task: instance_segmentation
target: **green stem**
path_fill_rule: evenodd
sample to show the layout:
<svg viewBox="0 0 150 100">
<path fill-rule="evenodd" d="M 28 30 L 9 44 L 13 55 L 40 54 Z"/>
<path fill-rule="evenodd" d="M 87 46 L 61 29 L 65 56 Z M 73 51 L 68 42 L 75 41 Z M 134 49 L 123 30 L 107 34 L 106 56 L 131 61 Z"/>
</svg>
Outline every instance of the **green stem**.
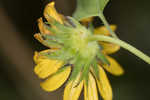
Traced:
<svg viewBox="0 0 150 100">
<path fill-rule="evenodd" d="M 149 64 L 150 64 L 150 57 L 145 54 L 131 45 L 119 39 L 114 38 L 102 35 L 95 35 L 91 37 L 90 40 L 92 41 L 96 41 L 94 40 L 99 41 L 101 41 L 113 43 L 119 45 L 125 49 L 129 51 L 135 55 L 142 59 Z"/>
<path fill-rule="evenodd" d="M 99 17 L 102 21 L 110 33 L 114 38 L 118 38 L 116 34 L 115 35 L 114 31 L 111 30 L 113 29 L 111 29 L 109 24 L 103 14 L 104 13 L 100 13 L 99 16 Z"/>
</svg>

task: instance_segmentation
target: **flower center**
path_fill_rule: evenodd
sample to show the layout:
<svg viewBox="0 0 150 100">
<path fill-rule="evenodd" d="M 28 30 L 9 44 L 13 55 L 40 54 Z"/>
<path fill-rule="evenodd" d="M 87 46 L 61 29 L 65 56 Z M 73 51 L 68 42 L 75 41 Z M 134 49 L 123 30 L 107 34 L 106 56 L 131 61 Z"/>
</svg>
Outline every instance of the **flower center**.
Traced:
<svg viewBox="0 0 150 100">
<path fill-rule="evenodd" d="M 75 29 L 75 32 L 72 34 L 70 43 L 70 47 L 74 47 L 72 49 L 76 50 L 74 51 L 77 52 L 84 58 L 91 58 L 95 57 L 97 52 L 99 48 L 98 43 L 94 41 L 94 42 L 89 41 L 89 37 L 93 35 L 92 34 L 89 30 L 84 27 L 80 28 L 82 29 Z"/>
</svg>

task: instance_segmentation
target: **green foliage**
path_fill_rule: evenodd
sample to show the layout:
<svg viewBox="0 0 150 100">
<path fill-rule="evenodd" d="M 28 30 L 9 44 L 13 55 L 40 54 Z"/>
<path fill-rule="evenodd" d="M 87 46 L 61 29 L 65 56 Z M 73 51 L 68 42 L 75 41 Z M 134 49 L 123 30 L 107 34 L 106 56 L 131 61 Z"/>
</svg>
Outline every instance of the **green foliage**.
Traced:
<svg viewBox="0 0 150 100">
<path fill-rule="evenodd" d="M 89 17 L 95 16 L 99 16 L 100 13 L 103 13 L 103 11 L 105 7 L 109 1 L 110 0 L 77 0 L 77 7 L 75 13 L 74 11 L 73 17 L 78 20 L 79 20 Z"/>
</svg>

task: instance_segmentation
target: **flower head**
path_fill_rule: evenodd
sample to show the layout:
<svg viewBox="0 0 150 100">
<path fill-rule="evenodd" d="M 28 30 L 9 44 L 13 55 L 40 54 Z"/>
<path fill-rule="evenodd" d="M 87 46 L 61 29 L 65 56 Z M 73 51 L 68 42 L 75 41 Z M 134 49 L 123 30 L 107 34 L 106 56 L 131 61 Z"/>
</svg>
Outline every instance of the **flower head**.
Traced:
<svg viewBox="0 0 150 100">
<path fill-rule="evenodd" d="M 50 49 L 39 52 L 35 52 L 34 59 L 36 65 L 34 71 L 38 76 L 38 77 L 42 79 L 47 79 L 41 83 L 41 87 L 46 91 L 50 92 L 55 90 L 62 86 L 68 78 L 68 80 L 64 92 L 64 100 L 78 100 L 78 99 L 83 88 L 84 88 L 84 96 L 85 100 L 98 100 L 98 90 L 104 100 L 112 100 L 112 91 L 111 86 L 104 70 L 109 72 L 114 75 L 120 75 L 124 72 L 121 66 L 112 58 L 107 55 L 115 52 L 119 50 L 120 46 L 113 44 L 105 42 L 99 41 L 91 41 L 90 38 L 93 34 L 106 35 L 111 37 L 111 36 L 105 27 L 101 27 L 94 29 L 91 27 L 86 27 L 82 25 L 72 17 L 66 17 L 56 12 L 54 5 L 54 2 L 50 2 L 46 7 L 44 11 L 44 15 L 47 21 L 48 22 L 43 22 L 42 18 L 38 19 L 38 24 L 40 31 L 40 33 L 35 34 L 35 38 L 40 41 L 44 45 Z M 110 27 L 114 30 L 117 28 L 114 24 Z M 87 25 L 88 20 L 85 19 L 86 23 L 83 25 Z"/>
</svg>

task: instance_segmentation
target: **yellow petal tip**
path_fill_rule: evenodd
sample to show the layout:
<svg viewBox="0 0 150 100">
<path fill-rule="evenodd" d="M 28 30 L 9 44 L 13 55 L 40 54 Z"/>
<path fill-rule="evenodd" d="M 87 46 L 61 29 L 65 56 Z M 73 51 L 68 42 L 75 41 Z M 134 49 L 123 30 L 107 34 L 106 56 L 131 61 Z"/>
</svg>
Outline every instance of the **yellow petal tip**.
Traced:
<svg viewBox="0 0 150 100">
<path fill-rule="evenodd" d="M 109 67 L 108 65 L 105 65 L 103 66 L 105 70 L 106 70 L 112 74 L 118 76 L 125 74 L 124 73 L 124 71 L 121 65 L 114 59 L 112 57 L 106 56 L 106 57 L 110 63 Z"/>
</svg>

